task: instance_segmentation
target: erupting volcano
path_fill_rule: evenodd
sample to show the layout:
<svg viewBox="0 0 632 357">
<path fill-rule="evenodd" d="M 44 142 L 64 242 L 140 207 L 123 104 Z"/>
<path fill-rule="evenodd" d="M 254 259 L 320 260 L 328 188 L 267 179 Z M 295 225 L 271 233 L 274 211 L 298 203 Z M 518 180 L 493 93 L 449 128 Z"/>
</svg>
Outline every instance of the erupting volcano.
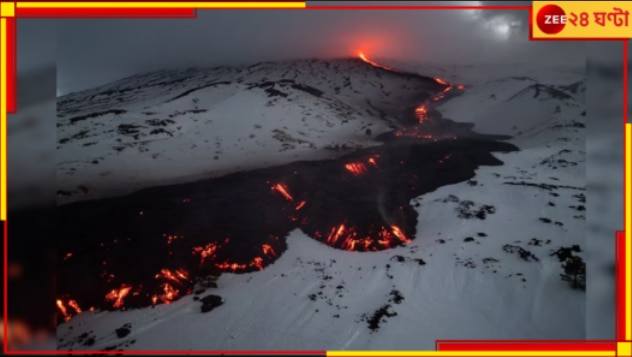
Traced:
<svg viewBox="0 0 632 357">
<path fill-rule="evenodd" d="M 57 301 L 61 319 L 67 322 L 73 315 L 83 312 L 79 306 L 91 306 L 103 310 L 129 309 L 169 303 L 192 292 L 204 278 L 224 273 L 243 273 L 261 271 L 280 257 L 286 249 L 285 237 L 293 230 L 300 229 L 314 239 L 333 248 L 354 252 L 381 251 L 410 243 L 416 236 L 417 213 L 409 204 L 411 199 L 444 185 L 470 179 L 479 165 L 501 165 L 490 152 L 516 150 L 514 146 L 497 141 L 492 137 L 470 135 L 468 139 L 440 140 L 426 130 L 439 125 L 445 130 L 469 131 L 470 126 L 447 121 L 436 116 L 432 104 L 464 86 L 454 86 L 440 78 L 428 78 L 402 73 L 369 60 L 362 52 L 358 57 L 370 65 L 410 81 L 415 80 L 432 90 L 423 91 L 421 101 L 399 129 L 382 135 L 384 145 L 361 149 L 322 161 L 301 161 L 279 166 L 241 172 L 197 182 L 146 189 L 127 196 L 60 206 L 58 225 L 62 256 L 59 273 L 59 292 L 64 298 Z M 313 89 L 309 89 L 310 95 L 321 95 Z"/>
</svg>

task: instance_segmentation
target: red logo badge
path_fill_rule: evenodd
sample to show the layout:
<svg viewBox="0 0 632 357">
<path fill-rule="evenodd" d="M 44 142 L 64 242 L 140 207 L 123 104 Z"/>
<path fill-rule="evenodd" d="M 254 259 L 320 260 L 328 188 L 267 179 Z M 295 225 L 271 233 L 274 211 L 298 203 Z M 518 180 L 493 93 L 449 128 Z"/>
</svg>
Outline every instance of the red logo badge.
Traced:
<svg viewBox="0 0 632 357">
<path fill-rule="evenodd" d="M 540 9 L 537 15 L 536 20 L 538 28 L 543 32 L 550 35 L 556 34 L 562 31 L 566 25 L 567 19 L 566 15 L 563 9 L 556 5 L 551 4 L 545 6 Z"/>
</svg>

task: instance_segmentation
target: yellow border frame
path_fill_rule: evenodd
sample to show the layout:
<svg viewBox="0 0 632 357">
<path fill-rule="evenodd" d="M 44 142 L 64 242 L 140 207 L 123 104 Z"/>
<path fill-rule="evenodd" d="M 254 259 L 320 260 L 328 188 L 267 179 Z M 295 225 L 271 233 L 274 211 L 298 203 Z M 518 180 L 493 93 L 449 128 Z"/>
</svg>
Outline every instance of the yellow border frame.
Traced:
<svg viewBox="0 0 632 357">
<path fill-rule="evenodd" d="M 0 221 L 6 221 L 7 217 L 7 73 L 7 18 L 15 16 L 16 9 L 23 8 L 57 9 L 72 8 L 158 8 L 166 9 L 184 8 L 207 9 L 238 8 L 294 8 L 298 9 L 306 8 L 305 2 L 128 2 L 0 2 L 0 9 Z M 625 237 L 627 249 L 625 256 L 625 271 L 628 279 L 624 288 L 625 294 L 626 309 L 624 313 L 625 323 L 625 341 L 617 341 L 617 351 L 327 351 L 328 356 L 348 357 L 353 356 L 400 356 L 404 357 L 421 356 L 632 356 L 632 280 L 632 257 L 630 251 L 632 247 L 632 124 L 628 122 L 625 126 L 625 146 L 626 156 L 625 163 L 626 181 L 625 210 L 628 214 L 625 218 Z"/>
</svg>

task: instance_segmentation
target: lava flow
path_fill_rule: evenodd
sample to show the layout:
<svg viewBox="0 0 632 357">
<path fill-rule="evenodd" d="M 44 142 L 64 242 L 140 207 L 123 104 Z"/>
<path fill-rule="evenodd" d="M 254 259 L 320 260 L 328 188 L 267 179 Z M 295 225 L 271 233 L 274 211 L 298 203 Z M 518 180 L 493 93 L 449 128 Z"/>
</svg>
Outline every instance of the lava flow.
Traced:
<svg viewBox="0 0 632 357">
<path fill-rule="evenodd" d="M 106 300 L 112 302 L 114 308 L 122 308 L 123 306 L 123 302 L 125 298 L 129 293 L 132 287 L 123 285 L 121 288 L 111 290 L 105 297 Z"/>
<path fill-rule="evenodd" d="M 368 164 L 372 166 L 377 168 L 378 166 L 376 159 L 379 158 L 379 155 L 375 155 L 366 159 L 367 164 L 363 163 L 364 162 L 354 162 L 346 163 L 344 167 L 348 171 L 355 176 L 358 176 L 367 173 L 369 170 L 367 165 Z"/>
<path fill-rule="evenodd" d="M 202 247 L 194 247 L 193 250 L 193 254 L 195 255 L 199 255 L 200 257 L 200 266 L 204 265 L 206 259 L 209 258 L 213 258 L 215 255 L 218 249 L 218 245 L 215 243 L 208 243 L 208 244 Z"/>
<path fill-rule="evenodd" d="M 401 244 L 411 242 L 411 239 L 407 238 L 400 228 L 394 225 L 388 227 L 382 226 L 377 230 L 369 229 L 368 236 L 360 236 L 357 226 L 348 226 L 344 224 L 332 227 L 326 238 L 325 242 L 330 245 L 339 245 L 342 249 L 350 251 L 376 251 L 391 248 Z"/>
<path fill-rule="evenodd" d="M 82 313 L 81 309 L 76 301 L 71 299 L 67 301 L 68 308 L 61 299 L 57 299 L 56 304 L 59 310 L 63 317 L 64 321 L 69 321 L 72 317 L 74 315 Z M 68 310 L 70 308 L 74 310 L 74 314 Z"/>
<path fill-rule="evenodd" d="M 449 83 L 447 81 L 443 79 L 438 77 L 434 77 L 433 79 L 438 83 L 444 85 L 449 85 Z"/>
<path fill-rule="evenodd" d="M 83 311 L 80 306 L 105 310 L 137 308 L 170 303 L 190 293 L 209 278 L 224 273 L 247 273 L 262 270 L 280 257 L 288 247 L 287 235 L 299 229 L 304 235 L 333 248 L 357 252 L 385 250 L 410 243 L 416 234 L 417 210 L 409 204 L 413 198 L 447 185 L 470 180 L 481 165 L 503 165 L 491 153 L 514 151 L 516 146 L 471 132 L 469 125 L 440 118 L 431 103 L 466 88 L 462 85 L 451 85 L 445 80 L 398 73 L 419 90 L 425 101 L 402 119 L 401 129 L 374 137 L 384 144 L 366 148 L 325 160 L 309 160 L 222 176 L 192 183 L 146 189 L 130 195 L 101 201 L 72 203 L 58 208 L 57 238 L 60 243 L 58 292 L 62 298 L 56 300 L 59 313 L 64 322 Z M 385 70 L 394 71 L 368 59 L 362 52 L 358 56 L 365 62 Z M 409 102 L 401 108 L 413 108 Z M 440 92 L 434 98 L 428 94 Z M 448 140 L 457 135 L 460 140 Z"/>
<path fill-rule="evenodd" d="M 153 295 L 151 300 L 154 305 L 159 301 L 165 304 L 169 304 L 177 298 L 179 294 L 179 290 L 175 289 L 169 283 L 164 283 L 162 286 L 162 290 L 161 294 Z"/>
<path fill-rule="evenodd" d="M 155 275 L 155 278 L 158 279 L 162 278 L 165 279 L 170 280 L 176 283 L 181 284 L 184 282 L 188 282 L 189 281 L 188 274 L 185 270 L 181 269 L 176 270 L 175 272 L 171 272 L 170 270 L 166 269 L 162 269 L 159 273 Z"/>
<path fill-rule="evenodd" d="M 363 61 L 375 67 L 390 71 L 394 71 L 395 73 L 395 69 L 386 66 L 380 65 L 380 64 L 369 59 L 366 56 L 363 52 L 359 52 L 358 55 L 359 58 Z"/>
<path fill-rule="evenodd" d="M 277 184 L 272 187 L 273 192 L 274 191 L 275 191 L 279 192 L 282 195 L 289 201 L 293 201 L 294 199 L 290 194 L 288 191 L 288 187 L 282 184 Z"/>
<path fill-rule="evenodd" d="M 349 163 L 345 165 L 346 170 L 357 176 L 367 172 L 367 170 L 366 166 L 362 163 Z"/>
</svg>

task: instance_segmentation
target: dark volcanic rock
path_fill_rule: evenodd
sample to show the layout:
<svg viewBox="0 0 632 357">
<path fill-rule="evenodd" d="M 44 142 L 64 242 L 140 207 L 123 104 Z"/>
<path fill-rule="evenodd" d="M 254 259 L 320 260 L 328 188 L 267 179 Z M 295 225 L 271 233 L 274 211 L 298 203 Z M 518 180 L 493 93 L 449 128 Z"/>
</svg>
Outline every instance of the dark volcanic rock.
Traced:
<svg viewBox="0 0 632 357">
<path fill-rule="evenodd" d="M 120 328 L 116 329 L 115 332 L 118 338 L 123 338 L 130 334 L 131 332 L 131 324 L 125 324 Z"/>
<path fill-rule="evenodd" d="M 201 308 L 201 312 L 204 313 L 208 312 L 219 306 L 223 304 L 223 301 L 222 297 L 215 295 L 209 295 L 199 300 L 202 304 Z"/>
</svg>

